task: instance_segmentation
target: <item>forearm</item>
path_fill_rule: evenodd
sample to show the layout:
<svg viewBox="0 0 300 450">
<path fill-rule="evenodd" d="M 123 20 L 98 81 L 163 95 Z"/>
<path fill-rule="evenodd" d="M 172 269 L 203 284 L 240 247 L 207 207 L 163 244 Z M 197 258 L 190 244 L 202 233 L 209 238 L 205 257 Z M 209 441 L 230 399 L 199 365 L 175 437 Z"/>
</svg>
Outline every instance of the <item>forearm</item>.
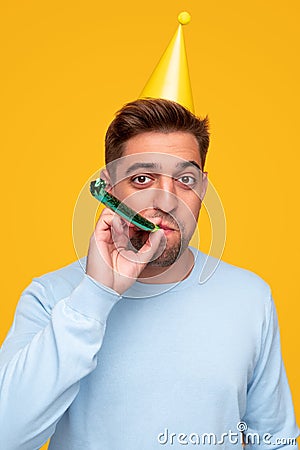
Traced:
<svg viewBox="0 0 300 450">
<path fill-rule="evenodd" d="M 95 369 L 97 362 L 97 354 L 102 344 L 107 316 L 115 303 L 120 298 L 116 295 L 103 291 L 86 276 L 69 297 L 61 300 L 54 307 L 48 324 L 37 333 L 27 337 L 29 342 L 13 354 L 14 340 L 19 338 L 13 335 L 4 347 L 1 355 L 0 366 L 0 390 L 1 394 L 0 411 L 0 448 L 7 450 L 32 450 L 41 446 L 53 433 L 57 422 L 76 397 L 79 389 L 79 381 Z"/>
<path fill-rule="evenodd" d="M 242 420 L 246 422 L 248 427 L 247 431 L 251 439 L 251 433 L 259 436 L 259 445 L 255 444 L 252 445 L 253 450 L 266 449 L 272 447 L 272 450 L 281 449 L 281 448 L 297 450 L 296 438 L 299 436 L 299 429 L 296 423 L 291 393 L 282 359 L 278 321 L 274 303 L 271 296 L 266 304 L 266 315 L 264 335 L 262 342 L 260 354 L 252 379 L 248 387 L 247 409 L 244 417 Z"/>
</svg>

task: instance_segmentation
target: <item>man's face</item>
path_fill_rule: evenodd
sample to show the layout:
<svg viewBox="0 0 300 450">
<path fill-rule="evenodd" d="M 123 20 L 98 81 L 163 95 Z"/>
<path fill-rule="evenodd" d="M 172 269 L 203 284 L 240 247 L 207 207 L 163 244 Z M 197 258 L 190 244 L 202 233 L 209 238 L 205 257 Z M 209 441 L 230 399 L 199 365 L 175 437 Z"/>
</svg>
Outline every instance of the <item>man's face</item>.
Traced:
<svg viewBox="0 0 300 450">
<path fill-rule="evenodd" d="M 167 134 L 159 132 L 146 132 L 128 140 L 124 147 L 123 157 L 116 163 L 115 170 L 117 183 L 111 189 L 112 194 L 145 217 L 163 228 L 166 240 L 164 247 L 158 250 L 157 255 L 148 265 L 165 267 L 174 263 L 187 247 L 196 227 L 202 200 L 205 194 L 207 183 L 206 174 L 202 174 L 200 155 L 197 140 L 191 133 L 181 132 L 171 132 Z M 148 233 L 131 226 L 129 235 L 131 244 L 137 249 L 141 248 L 148 237 Z"/>
</svg>

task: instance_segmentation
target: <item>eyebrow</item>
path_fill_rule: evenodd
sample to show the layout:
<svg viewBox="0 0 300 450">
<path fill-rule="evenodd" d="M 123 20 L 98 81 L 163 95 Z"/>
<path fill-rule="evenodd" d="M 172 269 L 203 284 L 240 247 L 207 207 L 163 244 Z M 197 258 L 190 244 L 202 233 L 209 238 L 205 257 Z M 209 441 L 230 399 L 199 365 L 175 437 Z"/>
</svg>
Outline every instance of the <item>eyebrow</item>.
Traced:
<svg viewBox="0 0 300 450">
<path fill-rule="evenodd" d="M 186 168 L 192 166 L 196 167 L 199 171 L 201 171 L 201 167 L 199 165 L 196 161 L 190 160 L 191 161 L 186 161 L 180 162 L 176 164 L 176 167 L 182 168 Z"/>
<path fill-rule="evenodd" d="M 131 173 L 139 169 L 152 169 L 150 170 L 162 168 L 160 167 L 162 166 L 156 163 L 138 162 L 132 165 L 126 170 L 125 175 L 126 176 L 127 176 Z M 179 162 L 176 164 L 176 168 L 185 169 L 183 168 L 192 167 L 190 166 L 195 167 L 200 171 L 201 171 L 201 169 L 199 165 L 196 161 L 190 160 L 192 161 L 185 161 Z"/>
</svg>

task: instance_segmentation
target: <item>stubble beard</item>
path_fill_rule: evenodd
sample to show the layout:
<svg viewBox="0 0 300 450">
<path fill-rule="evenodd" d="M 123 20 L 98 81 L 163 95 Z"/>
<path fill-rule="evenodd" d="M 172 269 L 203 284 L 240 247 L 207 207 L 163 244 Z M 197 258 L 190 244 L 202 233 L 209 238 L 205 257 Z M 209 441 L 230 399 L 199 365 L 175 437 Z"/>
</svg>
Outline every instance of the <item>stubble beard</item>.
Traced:
<svg viewBox="0 0 300 450">
<path fill-rule="evenodd" d="M 169 244 L 167 243 L 165 248 L 165 243 L 166 242 L 162 241 L 150 262 L 146 265 L 152 267 L 168 267 L 174 264 L 188 246 L 190 240 L 184 233 L 184 229 L 180 232 L 176 232 L 179 236 L 175 243 Z M 130 240 L 128 243 L 128 249 L 136 251 L 140 250 L 147 240 L 149 236 L 149 232 L 139 232 L 130 238 Z"/>
</svg>

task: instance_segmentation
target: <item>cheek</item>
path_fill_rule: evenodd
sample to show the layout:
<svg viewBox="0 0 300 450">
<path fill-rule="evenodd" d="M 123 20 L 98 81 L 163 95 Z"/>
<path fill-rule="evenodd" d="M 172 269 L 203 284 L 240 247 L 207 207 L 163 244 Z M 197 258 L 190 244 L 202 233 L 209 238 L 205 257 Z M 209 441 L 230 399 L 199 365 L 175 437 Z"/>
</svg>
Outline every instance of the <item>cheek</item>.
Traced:
<svg viewBox="0 0 300 450">
<path fill-rule="evenodd" d="M 192 195 L 190 196 L 189 196 L 184 199 L 182 199 L 181 206 L 183 214 L 188 218 L 193 218 L 197 220 L 201 205 L 201 201 L 197 195 Z"/>
<path fill-rule="evenodd" d="M 184 228 L 185 232 L 184 232 L 186 237 L 191 237 L 197 225 L 197 221 L 198 219 L 201 202 L 197 196 L 192 198 L 189 196 L 184 197 L 186 198 L 181 198 L 180 204 L 177 210 L 176 216 L 180 225 Z"/>
<path fill-rule="evenodd" d="M 155 196 L 155 192 L 150 190 L 143 190 L 137 191 L 125 184 L 123 185 L 120 184 L 113 189 L 112 194 L 122 201 L 126 203 L 130 207 L 137 211 L 140 211 L 148 207 L 151 207 L 153 199 L 153 196 Z"/>
</svg>

